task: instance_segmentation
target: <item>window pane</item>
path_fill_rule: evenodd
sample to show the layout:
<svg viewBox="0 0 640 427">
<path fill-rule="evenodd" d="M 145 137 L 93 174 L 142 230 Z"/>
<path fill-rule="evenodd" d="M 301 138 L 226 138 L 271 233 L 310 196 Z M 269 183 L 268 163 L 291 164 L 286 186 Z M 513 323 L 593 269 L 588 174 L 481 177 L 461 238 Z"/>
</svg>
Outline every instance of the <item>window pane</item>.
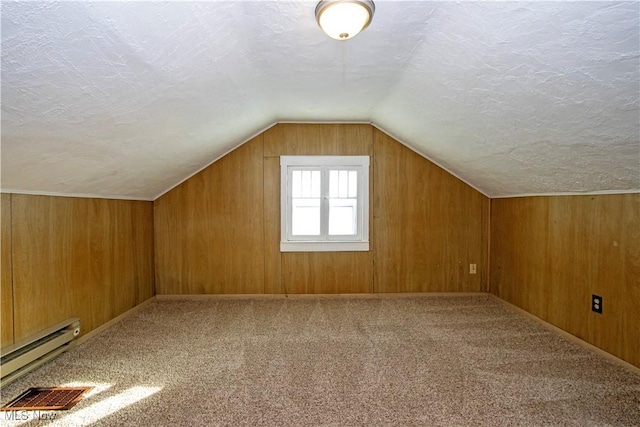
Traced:
<svg viewBox="0 0 640 427">
<path fill-rule="evenodd" d="M 352 198 L 356 198 L 357 196 L 357 171 L 349 171 L 349 178 L 348 193 L 348 197 Z"/>
<path fill-rule="evenodd" d="M 302 171 L 302 197 L 305 198 L 311 197 L 311 171 Z"/>
<path fill-rule="evenodd" d="M 292 197 L 297 198 L 301 197 L 302 196 L 301 192 L 302 180 L 302 175 L 301 171 L 293 171 L 292 174 Z"/>
<path fill-rule="evenodd" d="M 369 235 L 368 231 L 369 185 L 370 160 L 369 156 L 280 156 L 281 225 L 281 251 L 323 251 L 330 250 L 345 251 L 369 249 Z"/>
<path fill-rule="evenodd" d="M 311 197 L 316 198 L 320 198 L 321 194 L 321 172 L 319 171 L 312 171 L 311 184 Z"/>
<path fill-rule="evenodd" d="M 357 199 L 330 199 L 329 220 L 329 235 L 357 235 Z"/>
<path fill-rule="evenodd" d="M 337 198 L 338 196 L 338 172 L 340 171 L 335 170 L 331 170 L 330 173 L 330 178 L 329 183 L 330 187 L 329 192 L 329 197 L 332 198 Z"/>
<path fill-rule="evenodd" d="M 348 171 L 346 170 L 340 170 L 339 173 L 339 195 L 337 195 L 341 198 L 344 198 L 348 196 Z"/>
<path fill-rule="evenodd" d="M 320 199 L 292 199 L 292 235 L 311 235 L 315 236 L 320 234 Z"/>
</svg>

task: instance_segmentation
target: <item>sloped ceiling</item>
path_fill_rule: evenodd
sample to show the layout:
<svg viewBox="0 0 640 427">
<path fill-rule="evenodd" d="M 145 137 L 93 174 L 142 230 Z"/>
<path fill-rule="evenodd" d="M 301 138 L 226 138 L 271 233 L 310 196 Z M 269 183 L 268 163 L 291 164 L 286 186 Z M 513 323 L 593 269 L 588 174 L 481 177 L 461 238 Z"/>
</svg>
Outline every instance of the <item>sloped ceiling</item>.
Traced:
<svg viewBox="0 0 640 427">
<path fill-rule="evenodd" d="M 443 2 L 378 0 L 373 23 L 365 32 L 344 44 L 326 37 L 317 26 L 313 15 L 316 2 L 291 1 L 132 2 L 2 2 L 2 101 L 1 182 L 3 191 L 72 194 L 145 199 L 154 198 L 253 135 L 278 121 L 369 121 L 492 197 L 540 193 L 634 191 L 640 189 L 639 2 Z"/>
</svg>

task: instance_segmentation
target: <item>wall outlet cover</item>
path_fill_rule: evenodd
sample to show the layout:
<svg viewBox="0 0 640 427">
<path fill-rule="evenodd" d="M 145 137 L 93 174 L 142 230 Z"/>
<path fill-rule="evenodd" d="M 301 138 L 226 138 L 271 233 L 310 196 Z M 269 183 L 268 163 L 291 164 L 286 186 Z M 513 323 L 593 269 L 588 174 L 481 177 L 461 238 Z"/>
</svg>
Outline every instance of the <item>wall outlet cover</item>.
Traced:
<svg viewBox="0 0 640 427">
<path fill-rule="evenodd" d="M 602 301 L 602 297 L 594 294 L 592 296 L 592 311 L 596 312 L 597 313 L 602 314 L 602 305 L 603 307 Z"/>
</svg>

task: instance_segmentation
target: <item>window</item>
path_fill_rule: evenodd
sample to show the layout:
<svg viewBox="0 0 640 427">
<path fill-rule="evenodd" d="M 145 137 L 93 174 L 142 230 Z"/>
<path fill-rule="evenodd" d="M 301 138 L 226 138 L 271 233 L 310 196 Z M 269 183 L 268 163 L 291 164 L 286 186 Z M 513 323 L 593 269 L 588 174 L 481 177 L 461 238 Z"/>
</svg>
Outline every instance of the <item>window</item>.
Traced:
<svg viewBox="0 0 640 427">
<path fill-rule="evenodd" d="M 368 217 L 369 163 L 369 156 L 281 156 L 281 252 L 296 251 L 307 252 L 324 251 L 369 251 Z"/>
</svg>

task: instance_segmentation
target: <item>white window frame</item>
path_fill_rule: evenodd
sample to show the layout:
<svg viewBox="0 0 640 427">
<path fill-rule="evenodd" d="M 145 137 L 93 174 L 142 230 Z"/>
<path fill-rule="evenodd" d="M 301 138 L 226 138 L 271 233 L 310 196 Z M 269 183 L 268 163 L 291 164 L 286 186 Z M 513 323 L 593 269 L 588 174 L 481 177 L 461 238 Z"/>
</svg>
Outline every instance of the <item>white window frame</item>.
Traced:
<svg viewBox="0 0 640 427">
<path fill-rule="evenodd" d="M 369 251 L 369 167 L 370 161 L 369 156 L 280 156 L 281 172 L 281 239 L 280 248 L 281 252 L 313 252 L 336 251 Z M 291 221 L 292 215 L 291 199 L 292 195 L 291 175 L 294 170 L 308 170 L 314 168 L 322 171 L 321 198 L 321 236 L 291 236 L 292 225 Z M 358 171 L 357 210 L 357 236 L 332 236 L 328 234 L 329 196 L 328 171 L 348 167 Z"/>
</svg>

